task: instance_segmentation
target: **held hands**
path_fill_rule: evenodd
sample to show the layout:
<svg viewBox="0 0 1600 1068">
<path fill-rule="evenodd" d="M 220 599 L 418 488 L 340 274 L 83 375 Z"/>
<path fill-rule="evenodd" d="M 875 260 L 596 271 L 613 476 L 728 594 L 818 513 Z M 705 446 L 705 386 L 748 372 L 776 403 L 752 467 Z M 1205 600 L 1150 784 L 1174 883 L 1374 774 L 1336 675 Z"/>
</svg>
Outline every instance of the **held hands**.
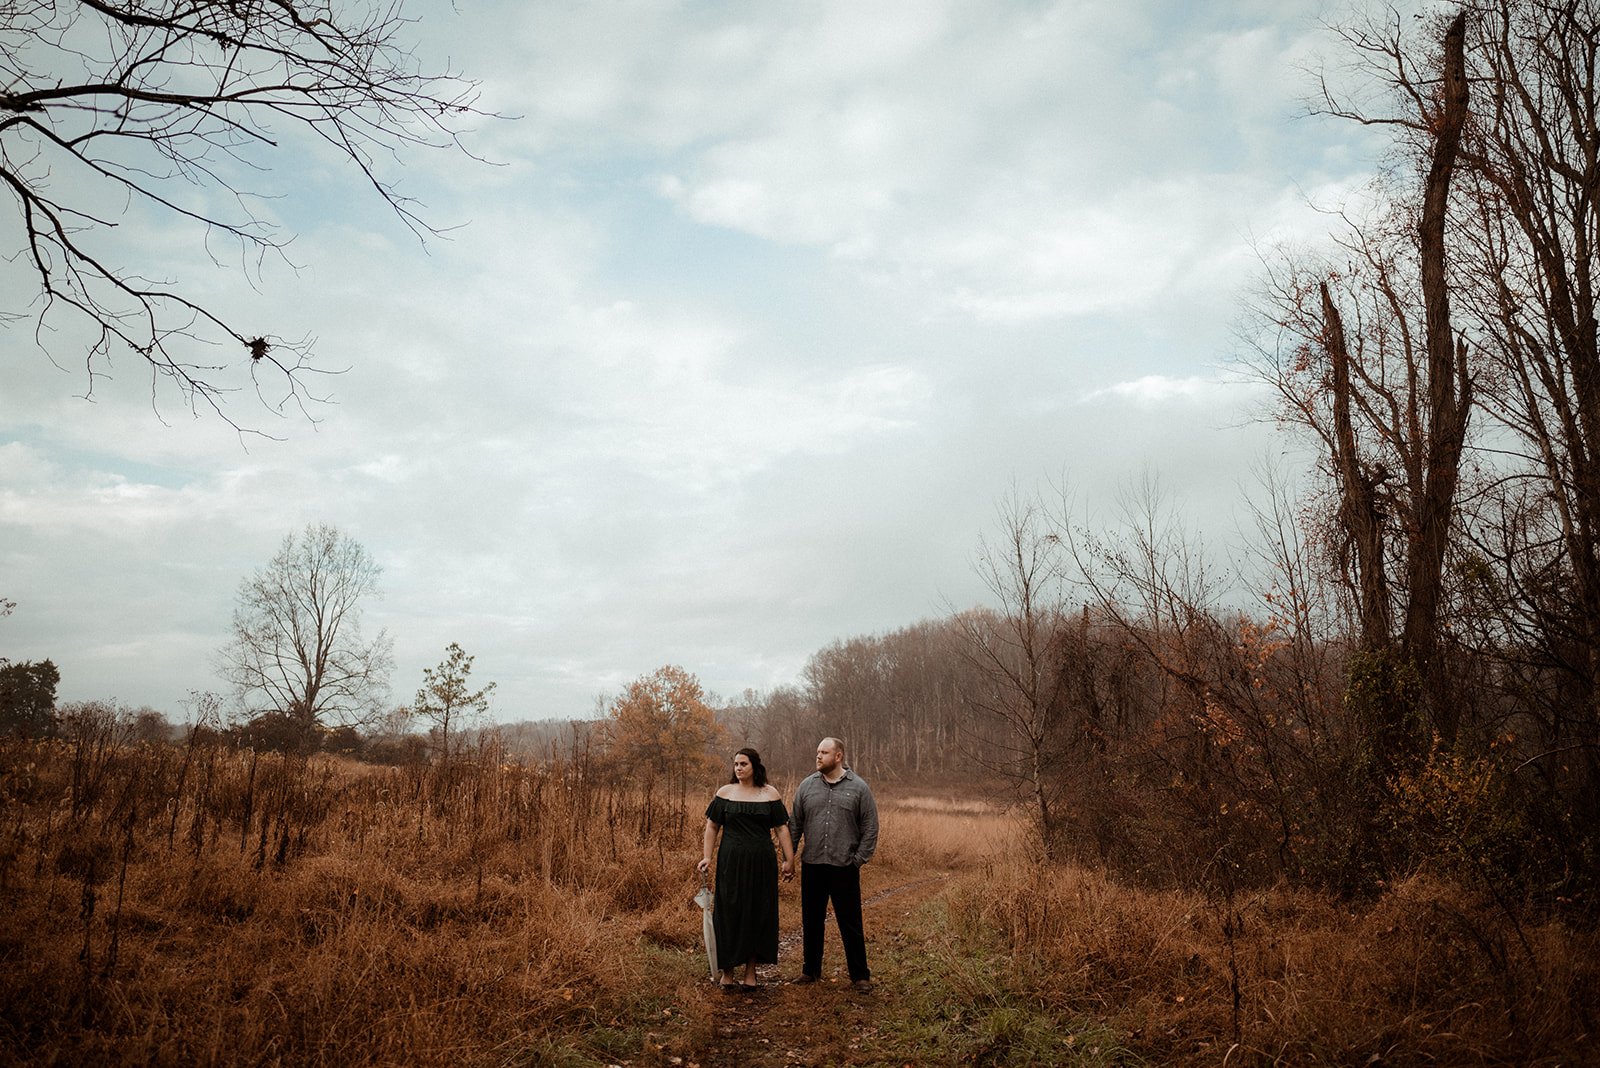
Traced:
<svg viewBox="0 0 1600 1068">
<path fill-rule="evenodd" d="M 781 877 L 783 881 L 792 881 L 794 874 L 794 865 L 792 860 L 784 860 L 781 865 Z"/>
</svg>

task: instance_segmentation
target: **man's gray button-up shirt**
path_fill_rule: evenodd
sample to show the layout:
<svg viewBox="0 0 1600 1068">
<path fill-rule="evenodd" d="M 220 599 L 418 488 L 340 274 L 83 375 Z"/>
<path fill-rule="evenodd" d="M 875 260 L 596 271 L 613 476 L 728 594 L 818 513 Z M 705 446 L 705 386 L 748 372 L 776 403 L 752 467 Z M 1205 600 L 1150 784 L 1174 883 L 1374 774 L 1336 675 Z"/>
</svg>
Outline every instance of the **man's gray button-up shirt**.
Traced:
<svg viewBox="0 0 1600 1068">
<path fill-rule="evenodd" d="M 798 850 L 804 840 L 802 863 L 842 866 L 859 866 L 869 861 L 875 851 L 878 834 L 878 816 L 874 798 L 866 782 L 847 769 L 839 780 L 830 784 L 820 772 L 811 773 L 798 787 L 790 813 L 790 830 L 793 843 Z"/>
</svg>

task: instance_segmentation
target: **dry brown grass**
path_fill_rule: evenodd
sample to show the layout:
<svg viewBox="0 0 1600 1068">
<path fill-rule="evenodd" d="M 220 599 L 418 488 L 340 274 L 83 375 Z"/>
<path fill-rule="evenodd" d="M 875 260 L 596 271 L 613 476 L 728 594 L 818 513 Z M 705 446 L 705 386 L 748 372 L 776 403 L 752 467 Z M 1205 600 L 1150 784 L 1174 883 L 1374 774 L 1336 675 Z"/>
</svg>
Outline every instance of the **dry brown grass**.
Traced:
<svg viewBox="0 0 1600 1068">
<path fill-rule="evenodd" d="M 1600 981 L 1600 939 L 1555 922 L 1518 921 L 1457 887 L 1417 876 L 1370 905 L 1350 908 L 1321 895 L 1278 889 L 1226 902 L 1177 891 L 1145 891 L 1114 883 L 1098 872 L 1011 862 L 998 864 L 958 890 L 951 914 L 998 930 L 1042 998 L 1062 1012 L 1104 1018 L 1159 1063 L 1317 1063 L 1586 1064 Z"/>
<path fill-rule="evenodd" d="M 880 797 L 880 850 L 873 863 L 896 874 L 911 870 L 950 872 L 992 862 L 997 858 L 1022 855 L 1027 824 L 1016 815 L 980 801 L 911 795 Z"/>
<path fill-rule="evenodd" d="M 328 760 L 305 762 L 209 747 L 145 749 L 92 737 L 68 744 L 0 746 L 0 1063 L 554 1065 L 666 1063 L 664 1049 L 711 1049 L 718 1005 L 699 953 L 699 911 L 690 907 L 702 796 L 677 805 L 606 784 L 564 765 L 522 766 L 489 749 L 454 769 L 378 769 Z M 1155 1063 L 1233 1063 L 1583 1063 L 1596 1011 L 1596 936 L 1549 920 L 1510 917 L 1456 886 L 1416 877 L 1360 909 L 1285 888 L 1218 902 L 1193 893 L 1131 889 L 1090 870 L 1036 864 L 1022 823 L 1008 813 L 958 799 L 883 792 L 881 851 L 865 873 L 867 894 L 910 883 L 950 897 L 949 922 L 999 952 L 1022 999 L 1061 1020 L 1102 1020 Z M 788 883 L 780 901 L 786 929 L 797 922 L 798 888 Z"/>
<path fill-rule="evenodd" d="M 377 769 L 210 749 L 187 752 L 119 747 L 101 754 L 55 745 L 6 748 L 0 759 L 5 818 L 0 834 L 0 895 L 8 918 L 0 945 L 0 1060 L 40 1063 L 173 1063 L 446 1064 L 529 1063 L 633 1002 L 649 960 L 639 952 L 641 934 L 667 942 L 685 939 L 688 859 L 664 848 L 659 804 L 576 777 L 560 766 L 533 769 L 486 759 L 448 773 Z"/>
</svg>

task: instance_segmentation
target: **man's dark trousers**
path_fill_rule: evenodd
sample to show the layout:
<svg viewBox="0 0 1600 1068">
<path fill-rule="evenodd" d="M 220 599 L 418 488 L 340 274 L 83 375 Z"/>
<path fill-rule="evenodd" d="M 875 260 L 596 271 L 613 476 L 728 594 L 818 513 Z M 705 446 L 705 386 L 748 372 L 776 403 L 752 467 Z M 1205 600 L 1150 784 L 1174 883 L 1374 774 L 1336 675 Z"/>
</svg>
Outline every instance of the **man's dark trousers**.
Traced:
<svg viewBox="0 0 1600 1068">
<path fill-rule="evenodd" d="M 832 901 L 834 915 L 843 943 L 850 979 L 856 981 L 870 978 L 865 949 L 859 867 L 802 863 L 801 903 L 802 907 L 804 973 L 820 978 L 824 945 L 824 925 L 828 902 Z"/>
</svg>

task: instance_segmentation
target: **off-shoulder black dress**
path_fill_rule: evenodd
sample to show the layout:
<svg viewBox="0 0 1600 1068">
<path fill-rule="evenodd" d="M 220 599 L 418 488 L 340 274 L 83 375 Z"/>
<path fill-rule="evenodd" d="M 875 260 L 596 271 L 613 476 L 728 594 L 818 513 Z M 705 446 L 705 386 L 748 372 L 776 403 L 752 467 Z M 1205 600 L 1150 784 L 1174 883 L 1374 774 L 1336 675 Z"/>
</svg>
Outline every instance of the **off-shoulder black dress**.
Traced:
<svg viewBox="0 0 1600 1068">
<path fill-rule="evenodd" d="M 788 815 L 783 801 L 737 801 L 716 796 L 709 805 L 705 816 L 722 828 L 717 861 L 713 915 L 718 967 L 727 971 L 743 966 L 752 959 L 760 963 L 776 963 L 778 950 L 778 866 L 770 831 L 787 823 Z"/>
</svg>

